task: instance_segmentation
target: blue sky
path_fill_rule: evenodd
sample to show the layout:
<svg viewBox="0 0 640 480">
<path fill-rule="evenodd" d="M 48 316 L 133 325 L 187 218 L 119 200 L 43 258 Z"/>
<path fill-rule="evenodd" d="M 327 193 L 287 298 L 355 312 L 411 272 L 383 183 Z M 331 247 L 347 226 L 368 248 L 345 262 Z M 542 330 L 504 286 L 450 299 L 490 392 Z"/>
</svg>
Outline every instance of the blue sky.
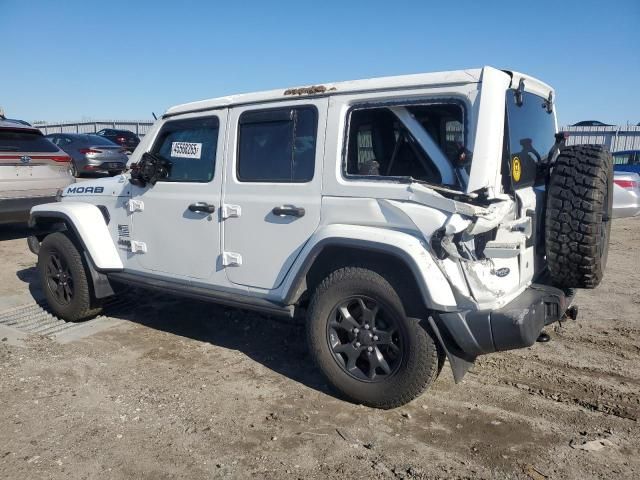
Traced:
<svg viewBox="0 0 640 480">
<path fill-rule="evenodd" d="M 28 120 L 147 119 L 175 104 L 233 93 L 368 77 L 475 67 L 486 64 L 521 71 L 538 77 L 556 88 L 560 124 L 594 118 L 609 123 L 640 123 L 640 0 L 580 1 L 410 1 L 231 1 L 76 1 L 0 0 L 0 102 L 9 116 Z"/>
</svg>

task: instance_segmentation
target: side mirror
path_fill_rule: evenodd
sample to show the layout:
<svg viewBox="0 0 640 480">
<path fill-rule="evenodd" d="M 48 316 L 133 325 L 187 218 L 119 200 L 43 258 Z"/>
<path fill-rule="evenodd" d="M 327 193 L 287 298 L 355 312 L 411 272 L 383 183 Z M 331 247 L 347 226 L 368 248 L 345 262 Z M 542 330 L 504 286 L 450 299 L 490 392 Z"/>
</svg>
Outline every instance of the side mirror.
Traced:
<svg viewBox="0 0 640 480">
<path fill-rule="evenodd" d="M 143 187 L 149 184 L 153 186 L 159 180 L 167 178 L 170 174 L 172 164 L 171 162 L 158 155 L 147 152 L 145 152 L 140 161 L 131 165 L 131 177 L 130 182 L 134 185 Z"/>
</svg>

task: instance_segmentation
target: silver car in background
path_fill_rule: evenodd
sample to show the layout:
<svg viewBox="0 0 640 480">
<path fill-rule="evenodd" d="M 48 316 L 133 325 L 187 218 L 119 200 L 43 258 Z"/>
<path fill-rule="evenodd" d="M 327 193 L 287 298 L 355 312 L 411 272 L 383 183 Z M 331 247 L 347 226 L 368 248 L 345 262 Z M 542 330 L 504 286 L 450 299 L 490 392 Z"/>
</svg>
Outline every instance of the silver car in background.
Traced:
<svg viewBox="0 0 640 480">
<path fill-rule="evenodd" d="M 59 147 L 72 157 L 72 169 L 74 176 L 78 177 L 90 173 L 108 173 L 111 175 L 119 174 L 125 169 L 128 159 L 124 148 L 104 137 L 92 134 L 55 133 L 46 136 L 49 140 Z"/>
<path fill-rule="evenodd" d="M 31 206 L 54 201 L 59 191 L 75 181 L 69 171 L 70 158 L 67 154 L 45 138 L 40 130 L 14 121 L 9 121 L 0 117 L 0 223 L 22 222 L 28 219 Z"/>
<path fill-rule="evenodd" d="M 640 214 L 640 174 L 632 172 L 614 172 L 614 181 L 613 202 L 612 217 L 617 218 L 632 217 Z"/>
</svg>

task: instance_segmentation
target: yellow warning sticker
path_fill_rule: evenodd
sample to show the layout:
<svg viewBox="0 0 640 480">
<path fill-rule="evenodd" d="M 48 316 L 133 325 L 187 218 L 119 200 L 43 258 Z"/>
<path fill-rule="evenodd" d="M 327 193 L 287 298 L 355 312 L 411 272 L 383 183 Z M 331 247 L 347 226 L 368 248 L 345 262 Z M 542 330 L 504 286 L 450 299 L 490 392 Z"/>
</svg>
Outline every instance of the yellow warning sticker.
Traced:
<svg viewBox="0 0 640 480">
<path fill-rule="evenodd" d="M 512 163 L 512 177 L 515 182 L 519 181 L 521 177 L 521 163 L 520 159 L 517 156 L 513 158 Z"/>
</svg>

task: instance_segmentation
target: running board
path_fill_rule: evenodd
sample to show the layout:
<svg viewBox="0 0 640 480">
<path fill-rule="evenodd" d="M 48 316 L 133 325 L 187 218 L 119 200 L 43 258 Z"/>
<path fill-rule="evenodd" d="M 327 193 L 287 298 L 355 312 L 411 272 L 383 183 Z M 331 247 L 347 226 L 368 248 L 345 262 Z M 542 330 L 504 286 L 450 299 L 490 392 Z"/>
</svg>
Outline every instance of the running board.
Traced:
<svg viewBox="0 0 640 480">
<path fill-rule="evenodd" d="M 108 279 L 136 286 L 145 287 L 166 292 L 185 297 L 208 301 L 220 304 L 264 313 L 268 314 L 293 318 L 294 314 L 294 307 L 291 305 L 284 305 L 262 298 L 257 298 L 201 286 L 187 285 L 156 278 L 123 272 L 113 272 L 107 274 Z"/>
</svg>

